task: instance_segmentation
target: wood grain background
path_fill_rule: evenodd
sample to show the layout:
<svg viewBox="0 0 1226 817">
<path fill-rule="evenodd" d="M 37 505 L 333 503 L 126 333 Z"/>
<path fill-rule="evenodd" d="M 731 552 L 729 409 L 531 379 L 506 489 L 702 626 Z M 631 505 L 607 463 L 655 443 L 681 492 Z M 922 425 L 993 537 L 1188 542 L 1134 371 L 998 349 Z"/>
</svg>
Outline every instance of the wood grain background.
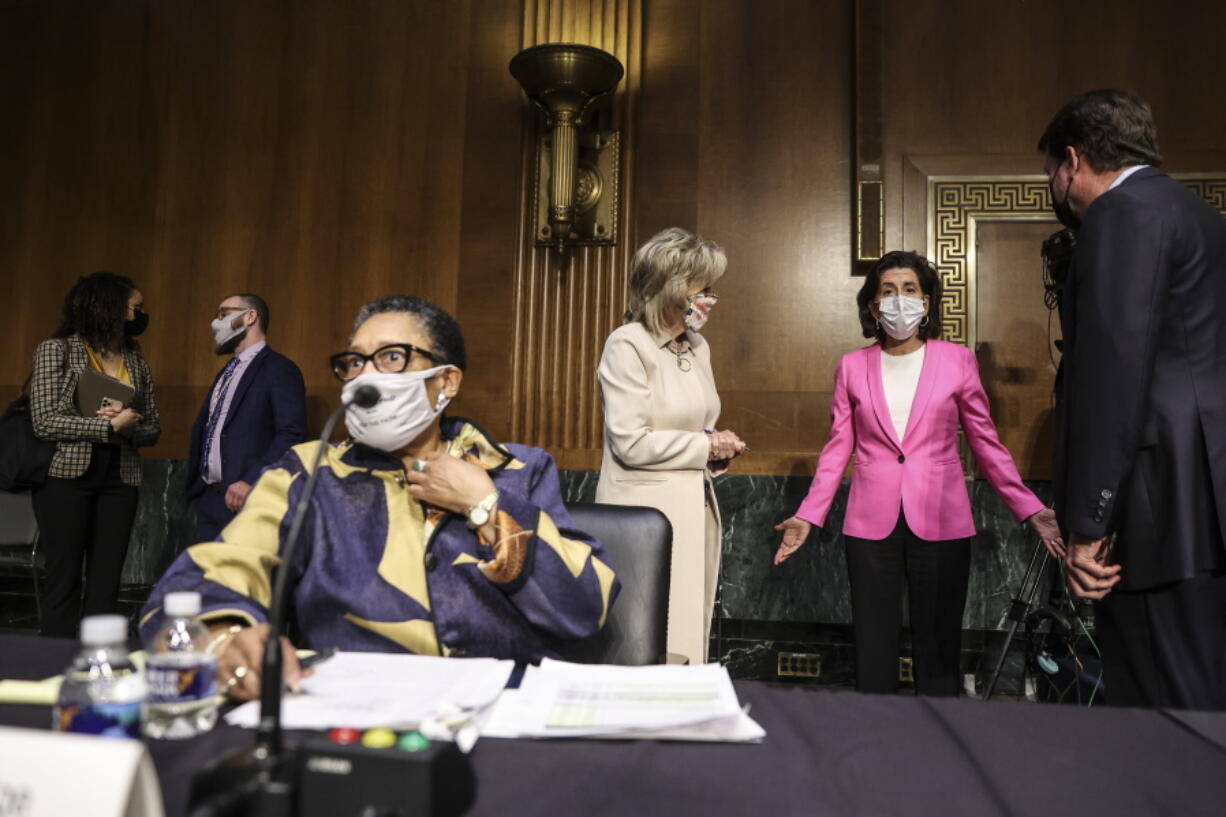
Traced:
<svg viewBox="0 0 1226 817">
<path fill-rule="evenodd" d="M 325 358 L 343 347 L 359 305 L 394 291 L 420 294 L 455 312 L 466 330 L 472 364 L 456 411 L 478 419 L 498 435 L 547 446 L 567 467 L 596 467 L 600 419 L 593 371 L 602 339 L 620 312 L 626 261 L 639 241 L 670 224 L 692 228 L 726 246 L 730 263 L 708 331 L 727 426 L 740 432 L 755 449 L 739 467 L 750 473 L 807 474 L 827 434 L 829 393 L 837 357 L 861 345 L 853 301 L 860 281 L 851 276 L 852 0 L 91 0 L 0 0 L 0 323 L 11 340 L 0 362 L 0 391 L 13 394 L 27 373 L 34 345 L 53 331 L 64 294 L 79 274 L 107 268 L 136 278 L 153 318 L 142 345 L 155 373 L 165 432 L 152 456 L 183 458 L 191 420 L 218 366 L 207 327 L 219 299 L 235 290 L 260 292 L 272 306 L 271 343 L 303 367 L 315 424 L 338 397 Z M 1218 46 L 1226 5 L 1212 0 L 1157 5 L 1136 0 L 884 0 L 886 239 L 894 247 L 923 235 L 923 203 L 903 197 L 909 157 L 947 157 L 974 172 L 1039 172 L 1036 140 L 1055 108 L 1079 91 L 1108 85 L 1133 89 L 1153 103 L 1168 168 L 1213 171 L 1226 121 L 1219 99 L 1226 73 Z M 620 247 L 552 260 L 526 244 L 532 146 L 541 125 L 506 69 L 509 59 L 525 45 L 565 39 L 588 41 L 619 54 L 629 71 L 613 110 L 624 135 L 625 198 Z M 1034 233 L 1002 229 L 980 239 L 1004 273 L 980 287 L 981 314 L 1003 374 L 991 385 L 1004 437 L 1030 476 L 1045 476 L 1035 393 L 1011 397 L 1011 387 L 1049 378 L 1042 355 L 1015 352 L 1046 340 L 1041 311 L 1012 309 L 1038 272 Z"/>
</svg>

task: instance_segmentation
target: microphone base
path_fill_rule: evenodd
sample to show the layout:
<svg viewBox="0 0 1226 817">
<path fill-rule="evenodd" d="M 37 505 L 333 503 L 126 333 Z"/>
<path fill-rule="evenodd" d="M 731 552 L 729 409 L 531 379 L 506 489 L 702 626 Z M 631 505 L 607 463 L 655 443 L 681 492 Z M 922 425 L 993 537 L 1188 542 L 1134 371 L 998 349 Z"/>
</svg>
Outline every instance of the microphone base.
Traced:
<svg viewBox="0 0 1226 817">
<path fill-rule="evenodd" d="M 434 742 L 418 753 L 393 748 L 374 749 L 355 744 L 339 745 L 322 738 L 311 738 L 298 746 L 284 749 L 277 758 L 264 756 L 251 746 L 224 756 L 198 773 L 190 789 L 190 817 L 237 817 L 248 815 L 263 817 L 338 817 L 366 815 L 385 817 L 446 817 L 463 814 L 475 799 L 475 778 L 468 758 L 451 743 Z"/>
<path fill-rule="evenodd" d="M 252 745 L 228 754 L 205 767 L 193 780 L 189 797 L 189 814 L 193 817 L 238 817 L 242 815 L 259 815 L 263 817 L 295 817 L 295 778 L 297 767 L 297 750 L 285 749 L 275 757 L 267 755 Z"/>
</svg>

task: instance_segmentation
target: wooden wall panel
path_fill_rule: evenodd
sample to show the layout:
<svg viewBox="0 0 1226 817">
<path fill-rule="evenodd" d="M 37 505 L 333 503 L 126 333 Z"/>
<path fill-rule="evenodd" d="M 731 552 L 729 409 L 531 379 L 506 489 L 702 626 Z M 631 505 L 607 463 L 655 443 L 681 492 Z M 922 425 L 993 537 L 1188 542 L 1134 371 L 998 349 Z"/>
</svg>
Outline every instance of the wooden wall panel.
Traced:
<svg viewBox="0 0 1226 817">
<path fill-rule="evenodd" d="M 537 142 L 545 127 L 543 117 L 524 98 L 525 138 L 522 159 L 522 187 L 519 214 L 519 257 L 515 279 L 511 437 L 549 448 L 564 468 L 599 468 L 602 429 L 600 397 L 594 374 L 606 335 L 619 323 L 625 304 L 625 278 L 633 248 L 628 239 L 635 203 L 636 103 L 640 80 L 642 39 L 641 0 L 524 0 L 522 48 L 553 42 L 573 42 L 597 47 L 619 58 L 626 72 L 611 100 L 607 128 L 621 131 L 619 241 L 612 247 L 571 247 L 562 254 L 550 247 L 535 247 L 533 190 Z"/>
<path fill-rule="evenodd" d="M 0 301 L 0 319 L 17 330 L 16 352 L 0 362 L 0 384 L 21 382 L 34 345 L 53 328 L 62 297 L 77 275 L 102 267 L 129 274 L 141 285 L 153 318 L 143 343 L 163 406 L 163 439 L 152 456 L 183 457 L 188 426 L 220 362 L 210 353 L 208 323 L 217 302 L 227 293 L 247 289 L 264 295 L 272 308 L 271 343 L 300 363 L 306 377 L 315 425 L 339 393 L 326 367 L 326 355 L 344 346 L 357 308 L 372 297 L 399 292 L 417 293 L 455 310 L 461 281 L 480 293 L 485 279 L 506 279 L 510 264 L 480 266 L 461 277 L 461 257 L 513 259 L 514 174 L 520 142 L 507 61 L 519 42 L 519 2 L 239 2 L 129 2 L 8 2 L 0 20 L 0 51 L 7 55 L 0 94 L 6 103 L 0 198 L 0 271 L 17 289 L 17 298 Z M 475 393 L 505 382 L 510 350 L 473 378 Z M 495 299 L 480 302 L 486 314 L 506 309 Z M 510 128 L 490 124 L 501 113 Z"/>
<path fill-rule="evenodd" d="M 420 293 L 455 311 L 466 329 L 472 363 L 456 411 L 479 419 L 497 435 L 549 447 L 567 467 L 595 467 L 600 445 L 599 397 L 593 371 L 605 334 L 621 321 L 628 259 L 640 241 L 669 224 L 695 229 L 727 247 L 730 266 L 708 331 L 724 406 L 723 425 L 741 432 L 755 449 L 737 465 L 742 472 L 807 474 L 828 432 L 829 393 L 837 357 L 863 344 L 855 317 L 851 257 L 852 0 L 215 0 L 4 0 L 0 5 L 0 284 L 0 318 L 13 340 L 0 365 L 0 389 L 12 392 L 25 375 L 33 347 L 55 324 L 62 296 L 78 275 L 103 267 L 131 274 L 142 286 L 154 318 L 144 342 L 164 409 L 164 439 L 152 456 L 183 457 L 188 426 L 220 361 L 210 354 L 207 322 L 221 296 L 245 288 L 264 293 L 273 307 L 272 343 L 301 363 L 316 424 L 338 395 L 324 360 L 343 344 L 359 304 L 396 290 Z M 888 245 L 924 248 L 923 173 L 1036 173 L 1035 140 L 1058 105 L 1085 88 L 1112 85 L 1134 88 L 1154 104 L 1168 168 L 1214 171 L 1226 114 L 1206 90 L 1226 86 L 1216 41 L 1226 22 L 1226 6 L 1213 0 L 1158 6 L 1138 0 L 1034 0 L 985 4 L 974 0 L 885 0 L 884 135 Z M 506 70 L 511 55 L 528 44 L 560 40 L 589 42 L 617 54 L 629 70 L 612 111 L 623 134 L 623 219 L 616 249 L 573 251 L 564 264 L 531 246 L 527 234 L 532 157 L 540 120 Z M 1004 274 L 980 289 L 1003 293 L 1031 273 L 1021 240 L 1012 232 L 997 251 Z M 1031 427 L 1009 411 L 1000 417 L 1007 438 Z"/>
<path fill-rule="evenodd" d="M 700 4 L 656 1 L 647 5 L 645 65 L 640 111 L 637 237 L 639 241 L 672 224 L 696 230 L 726 247 L 730 270 L 717 287 L 722 298 L 706 329 L 723 406 L 720 425 L 738 431 L 754 449 L 737 463 L 738 472 L 811 474 L 816 451 L 828 436 L 830 391 L 837 357 L 862 345 L 853 301 L 860 282 L 850 276 L 850 4 L 845 2 L 746 2 L 722 0 Z"/>
</svg>

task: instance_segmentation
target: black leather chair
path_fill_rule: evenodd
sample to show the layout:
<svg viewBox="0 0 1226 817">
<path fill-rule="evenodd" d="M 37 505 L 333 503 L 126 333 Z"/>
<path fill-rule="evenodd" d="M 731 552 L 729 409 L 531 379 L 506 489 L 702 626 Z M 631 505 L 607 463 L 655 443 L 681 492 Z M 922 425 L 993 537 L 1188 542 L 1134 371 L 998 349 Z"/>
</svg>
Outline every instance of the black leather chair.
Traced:
<svg viewBox="0 0 1226 817">
<path fill-rule="evenodd" d="M 40 574 L 44 566 L 43 554 L 38 549 L 38 527 L 34 514 L 30 493 L 14 493 L 0 492 L 0 573 L 8 573 L 14 569 L 31 577 L 37 617 L 41 620 Z"/>
<path fill-rule="evenodd" d="M 561 652 L 562 658 L 572 662 L 629 665 L 659 664 L 665 657 L 672 539 L 672 527 L 666 516 L 655 508 L 583 503 L 566 505 L 575 527 L 601 541 L 622 585 L 601 632 L 591 638 L 568 644 Z"/>
</svg>

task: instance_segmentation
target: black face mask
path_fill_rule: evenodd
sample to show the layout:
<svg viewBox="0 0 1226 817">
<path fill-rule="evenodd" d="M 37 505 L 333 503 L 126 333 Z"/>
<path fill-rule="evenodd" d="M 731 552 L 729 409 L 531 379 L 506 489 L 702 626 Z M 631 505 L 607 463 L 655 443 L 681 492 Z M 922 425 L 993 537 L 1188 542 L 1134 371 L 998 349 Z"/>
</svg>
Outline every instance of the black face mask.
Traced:
<svg viewBox="0 0 1226 817">
<path fill-rule="evenodd" d="M 135 312 L 135 318 L 124 322 L 124 334 L 128 337 L 134 337 L 140 335 L 147 329 L 149 322 L 149 314 L 138 308 Z"/>
<path fill-rule="evenodd" d="M 1082 223 L 1080 219 L 1073 211 L 1069 203 L 1069 195 L 1071 188 L 1072 178 L 1070 177 L 1069 183 L 1066 189 L 1063 201 L 1057 202 L 1054 190 L 1053 190 L 1049 181 L 1049 190 L 1052 200 L 1054 213 L 1058 221 L 1066 228 L 1072 230 L 1078 230 Z"/>
</svg>

